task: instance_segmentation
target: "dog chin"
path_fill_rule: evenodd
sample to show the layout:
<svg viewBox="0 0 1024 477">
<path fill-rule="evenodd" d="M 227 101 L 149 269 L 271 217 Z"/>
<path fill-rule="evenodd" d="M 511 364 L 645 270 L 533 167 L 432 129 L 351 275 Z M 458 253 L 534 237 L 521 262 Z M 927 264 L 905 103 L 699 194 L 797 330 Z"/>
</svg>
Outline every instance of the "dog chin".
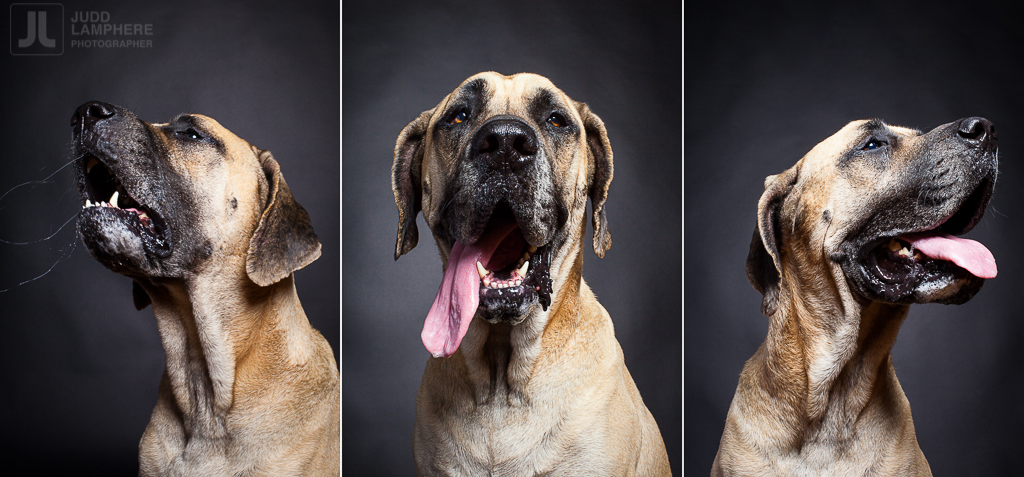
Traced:
<svg viewBox="0 0 1024 477">
<path fill-rule="evenodd" d="M 80 212 L 77 225 L 80 237 L 90 253 L 95 259 L 114 272 L 125 274 L 146 270 L 149 266 L 146 248 L 142 234 L 137 230 L 133 230 L 131 223 L 118 216 L 116 211 L 111 208 L 90 208 Z"/>
<path fill-rule="evenodd" d="M 966 270 L 948 262 L 935 260 L 926 260 L 908 265 L 889 262 L 870 254 L 863 262 L 856 265 L 856 269 L 846 274 L 852 276 L 855 289 L 868 300 L 900 305 L 920 303 L 961 304 L 971 299 L 983 286 L 985 279 L 973 275 Z"/>
<path fill-rule="evenodd" d="M 538 304 L 538 297 L 534 295 L 528 298 L 522 297 L 510 292 L 494 297 L 485 296 L 482 291 L 479 307 L 476 315 L 491 324 L 503 322 L 513 325 L 517 325 L 524 321 L 528 315 Z"/>
</svg>

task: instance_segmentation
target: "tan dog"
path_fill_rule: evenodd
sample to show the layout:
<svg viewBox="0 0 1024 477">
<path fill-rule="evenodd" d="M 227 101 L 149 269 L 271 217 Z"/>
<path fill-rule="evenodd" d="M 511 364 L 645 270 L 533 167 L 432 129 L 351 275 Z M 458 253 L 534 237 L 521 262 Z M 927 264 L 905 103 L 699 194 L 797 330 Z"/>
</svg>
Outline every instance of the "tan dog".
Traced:
<svg viewBox="0 0 1024 477">
<path fill-rule="evenodd" d="M 183 115 L 166 124 L 146 124 L 128 111 L 108 104 L 91 101 L 78 108 L 72 120 L 79 190 L 86 203 L 78 218 L 79 233 L 93 257 L 109 268 L 134 280 L 134 302 L 139 310 L 152 303 L 166 356 L 166 366 L 153 415 L 140 443 L 140 474 L 193 476 L 280 475 L 339 475 L 339 372 L 329 344 L 308 322 L 295 291 L 292 272 L 314 261 L 321 251 L 306 212 L 293 198 L 275 160 L 205 116 Z"/>
<path fill-rule="evenodd" d="M 439 293 L 426 318 L 421 339 L 434 357 L 428 360 L 417 399 L 414 447 L 417 475 L 630 475 L 653 476 L 671 475 L 666 452 L 657 426 L 626 369 L 610 318 L 581 277 L 587 197 L 593 208 L 594 250 L 601 257 L 611 244 L 603 207 L 612 177 L 612 153 L 603 122 L 582 103 L 571 100 L 545 78 L 528 73 L 507 77 L 489 71 L 469 78 L 436 107 L 421 114 L 401 132 L 395 148 L 393 187 L 400 215 L 395 259 L 417 245 L 416 213 L 421 210 L 437 244 L 445 269 Z"/>
<path fill-rule="evenodd" d="M 997 169 L 995 128 L 983 118 L 965 118 L 924 133 L 875 121 L 855 121 L 818 145 L 786 172 L 767 178 L 746 269 L 749 280 L 764 296 L 761 312 L 770 317 L 768 338 L 743 369 L 711 475 L 750 476 L 928 476 L 931 470 L 916 440 L 909 404 L 895 376 L 890 351 L 911 303 L 959 304 L 968 301 L 997 270 L 991 253 L 979 243 L 955 237 L 969 231 L 981 219 L 992 193 Z"/>
</svg>

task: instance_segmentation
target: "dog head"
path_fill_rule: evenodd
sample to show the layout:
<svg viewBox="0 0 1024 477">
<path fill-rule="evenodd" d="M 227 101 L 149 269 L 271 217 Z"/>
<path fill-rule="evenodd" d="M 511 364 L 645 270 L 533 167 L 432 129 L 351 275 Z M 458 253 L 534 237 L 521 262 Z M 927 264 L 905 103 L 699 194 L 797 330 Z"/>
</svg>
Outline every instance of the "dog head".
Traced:
<svg viewBox="0 0 1024 477">
<path fill-rule="evenodd" d="M 320 246 L 305 210 L 294 200 L 273 157 L 242 140 L 210 118 L 199 115 L 182 115 L 165 124 L 148 124 L 123 108 L 100 102 L 88 102 L 79 107 L 72 117 L 74 162 L 80 196 L 86 202 L 78 217 L 78 231 L 92 256 L 113 271 L 139 280 L 147 278 L 188 278 L 211 270 L 226 257 L 245 257 L 245 275 L 258 286 L 269 286 L 319 257 Z M 150 302 L 136 286 L 136 305 L 140 309 Z"/>
<path fill-rule="evenodd" d="M 958 305 L 970 299 L 997 270 L 991 253 L 978 242 L 955 237 L 967 233 L 980 221 L 991 198 L 997 171 L 996 132 L 991 122 L 982 118 L 967 118 L 937 127 L 928 133 L 888 125 L 878 120 L 854 121 L 821 143 L 787 171 L 767 178 L 758 209 L 758 221 L 747 262 L 747 276 L 756 289 L 764 294 L 763 313 L 774 314 L 780 286 L 795 269 L 824 270 L 837 265 L 858 300 L 900 304 L 935 302 Z"/>
<path fill-rule="evenodd" d="M 531 73 L 507 76 L 487 71 L 469 78 L 437 105 L 410 122 L 399 135 L 395 148 L 392 183 L 399 212 L 399 223 L 395 259 L 412 249 L 417 243 L 416 213 L 421 211 L 433 234 L 445 266 L 443 282 L 425 323 L 422 339 L 433 356 L 448 356 L 455 352 L 474 315 L 491 322 L 520 323 L 539 308 L 547 309 L 564 272 L 560 267 L 567 255 L 581 251 L 587 197 L 591 198 L 594 231 L 593 248 L 601 257 L 612 243 L 603 209 L 612 175 L 612 153 L 603 122 L 584 104 L 572 100 L 545 78 Z"/>
</svg>

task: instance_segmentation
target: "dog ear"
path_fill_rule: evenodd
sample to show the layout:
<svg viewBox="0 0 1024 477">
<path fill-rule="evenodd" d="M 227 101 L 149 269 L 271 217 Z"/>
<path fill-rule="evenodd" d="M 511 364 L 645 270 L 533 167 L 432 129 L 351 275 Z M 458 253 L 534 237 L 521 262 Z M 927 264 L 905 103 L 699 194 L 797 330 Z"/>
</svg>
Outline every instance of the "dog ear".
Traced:
<svg viewBox="0 0 1024 477">
<path fill-rule="evenodd" d="M 603 121 L 595 114 L 591 112 L 585 103 L 576 102 L 577 109 L 583 121 L 583 126 L 587 140 L 589 165 L 588 163 L 589 187 L 589 193 L 592 209 L 592 221 L 594 233 L 593 242 L 593 250 L 601 259 L 612 243 L 604 206 L 613 176 L 613 154 Z"/>
<path fill-rule="evenodd" d="M 259 223 L 250 240 L 246 262 L 247 273 L 251 280 L 261 286 L 269 286 L 283 279 L 317 259 L 321 253 L 321 245 L 315 234 L 306 210 L 295 201 L 282 175 L 279 164 L 268 151 L 258 151 L 260 163 L 269 183 L 268 198 Z"/>
<path fill-rule="evenodd" d="M 799 171 L 799 167 L 793 167 L 785 172 L 765 178 L 765 191 L 758 202 L 758 220 L 753 235 L 746 264 L 747 278 L 756 290 L 764 295 L 761 310 L 764 315 L 771 316 L 776 312 L 781 287 L 780 238 L 780 230 L 778 226 L 778 217 L 784 201 L 796 182 Z"/>
<path fill-rule="evenodd" d="M 397 259 L 414 248 L 418 241 L 418 228 L 416 224 L 416 217 L 421 208 L 421 166 L 424 153 L 424 140 L 428 125 L 434 109 L 423 112 L 402 130 L 396 142 L 392 172 L 392 185 L 399 216 L 398 232 L 394 258 Z"/>
</svg>

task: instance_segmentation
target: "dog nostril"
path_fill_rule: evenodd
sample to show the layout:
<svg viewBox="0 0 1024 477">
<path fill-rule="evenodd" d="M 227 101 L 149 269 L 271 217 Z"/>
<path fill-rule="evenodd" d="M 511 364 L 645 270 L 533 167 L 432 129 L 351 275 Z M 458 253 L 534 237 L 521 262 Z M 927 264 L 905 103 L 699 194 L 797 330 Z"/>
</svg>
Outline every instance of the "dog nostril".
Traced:
<svg viewBox="0 0 1024 477">
<path fill-rule="evenodd" d="M 520 154 L 524 156 L 530 156 L 536 153 L 537 151 L 536 145 L 531 141 L 524 135 L 520 135 L 515 137 L 513 143 L 513 148 Z"/>
<path fill-rule="evenodd" d="M 995 133 L 994 125 L 989 121 L 983 118 L 974 117 L 963 120 L 958 128 L 957 133 L 963 139 L 980 142 L 990 138 L 994 139 Z"/>
<path fill-rule="evenodd" d="M 531 128 L 520 119 L 508 116 L 494 118 L 482 125 L 472 140 L 472 147 L 471 151 L 480 164 L 486 167 L 506 170 L 511 169 L 516 170 L 532 163 L 540 150 L 541 146 Z"/>
<path fill-rule="evenodd" d="M 90 127 L 96 123 L 113 117 L 117 115 L 117 108 L 109 104 L 97 101 L 90 101 L 78 107 L 72 117 L 72 127 L 81 124 L 85 127 Z"/>
<path fill-rule="evenodd" d="M 114 112 L 112 108 L 108 108 L 106 104 L 100 103 L 94 103 L 88 108 L 87 112 L 88 116 L 101 119 L 105 119 L 110 117 L 114 115 Z"/>
<path fill-rule="evenodd" d="M 498 139 L 495 135 L 491 134 L 484 137 L 478 145 L 477 153 L 487 154 L 497 152 L 500 141 Z"/>
</svg>

